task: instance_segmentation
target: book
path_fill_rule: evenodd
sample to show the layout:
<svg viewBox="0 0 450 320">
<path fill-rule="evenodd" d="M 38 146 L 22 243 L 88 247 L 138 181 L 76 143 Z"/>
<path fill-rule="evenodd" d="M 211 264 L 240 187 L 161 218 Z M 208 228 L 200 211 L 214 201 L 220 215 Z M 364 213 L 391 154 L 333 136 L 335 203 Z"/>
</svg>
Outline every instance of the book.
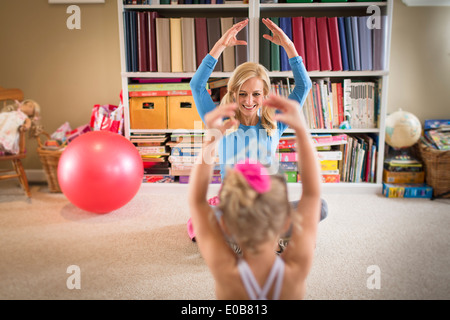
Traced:
<svg viewBox="0 0 450 320">
<path fill-rule="evenodd" d="M 431 129 L 436 129 L 442 127 L 450 127 L 450 119 L 426 119 L 424 122 L 424 130 Z"/>
<path fill-rule="evenodd" d="M 171 72 L 183 72 L 183 54 L 182 45 L 181 22 L 181 18 L 169 18 L 170 24 L 170 46 L 171 68 Z"/>
<path fill-rule="evenodd" d="M 196 66 L 198 67 L 209 52 L 207 32 L 206 18 L 202 17 L 196 17 L 194 18 L 195 22 L 195 36 L 196 58 Z"/>
<path fill-rule="evenodd" d="M 148 91 L 129 91 L 129 97 L 148 97 L 163 96 L 161 97 L 170 96 L 192 96 L 192 91 L 190 90 L 153 90 Z M 211 94 L 211 90 L 207 90 L 210 94 Z"/>
<path fill-rule="evenodd" d="M 130 31 L 130 38 L 131 44 L 130 42 L 131 50 L 131 67 L 130 71 L 135 72 L 139 71 L 138 62 L 138 52 L 137 48 L 138 46 L 137 41 L 138 43 L 137 34 L 137 12 L 133 11 L 131 11 L 130 13 L 129 11 L 130 17 L 130 23 L 129 27 Z"/>
<path fill-rule="evenodd" d="M 342 152 L 337 150 L 338 151 L 318 151 L 317 154 L 318 158 L 320 161 L 325 160 L 342 160 Z"/>
<path fill-rule="evenodd" d="M 208 49 L 208 53 L 212 49 L 215 44 L 221 37 L 222 36 L 220 22 L 220 18 L 218 17 L 210 17 L 206 18 L 207 29 Z M 223 71 L 223 57 L 224 56 L 220 55 L 213 71 Z"/>
<path fill-rule="evenodd" d="M 439 150 L 450 150 L 450 131 L 444 129 L 444 130 L 437 128 L 439 129 L 430 129 L 425 131 L 424 133 L 425 137 L 427 137 L 429 141 L 431 141 L 435 148 Z"/>
<path fill-rule="evenodd" d="M 270 69 L 268 70 L 275 71 L 280 71 L 280 54 L 279 45 L 277 45 L 272 42 L 270 42 Z M 277 17 L 271 17 L 270 20 L 272 21 L 277 25 L 279 25 L 279 18 Z"/>
<path fill-rule="evenodd" d="M 331 71 L 339 71 L 343 70 L 340 42 L 339 36 L 338 17 L 328 17 L 327 21 L 329 40 L 330 47 L 331 63 L 332 64 Z"/>
<path fill-rule="evenodd" d="M 425 198 L 429 199 L 432 198 L 433 188 L 425 183 L 421 184 L 397 184 L 383 183 L 383 188 L 382 192 L 385 197 L 392 198 Z"/>
<path fill-rule="evenodd" d="M 372 57 L 372 31 L 367 25 L 368 20 L 371 17 L 365 16 L 357 17 L 358 27 L 359 38 L 360 50 L 360 56 L 361 70 L 373 70 Z"/>
<path fill-rule="evenodd" d="M 353 49 L 353 54 L 354 58 L 355 70 L 357 71 L 361 70 L 361 62 L 360 57 L 361 59 L 360 53 L 359 33 L 358 22 L 358 17 L 356 16 L 352 16 L 351 18 L 350 16 L 351 26 L 352 37 Z"/>
<path fill-rule="evenodd" d="M 138 31 L 137 29 L 138 34 L 137 38 L 138 44 L 138 70 L 141 72 L 146 72 L 149 70 L 148 63 L 148 58 L 149 54 L 148 49 L 149 49 L 148 40 L 148 27 L 147 16 L 145 12 L 139 11 L 137 14 L 137 23 Z"/>
<path fill-rule="evenodd" d="M 128 87 L 128 91 L 132 92 L 135 91 L 145 91 L 174 90 L 189 90 L 191 89 L 189 83 L 185 82 L 182 82 L 178 83 L 159 83 L 137 84 L 129 84 Z"/>
<path fill-rule="evenodd" d="M 336 135 L 328 134 L 312 134 L 311 137 L 313 140 L 315 146 L 329 146 L 336 145 L 345 144 L 347 143 L 348 135 L 346 134 L 334 134 Z"/>
<path fill-rule="evenodd" d="M 298 161 L 298 157 L 297 152 L 279 152 L 278 155 L 279 161 L 282 162 L 296 162 Z"/>
<path fill-rule="evenodd" d="M 147 44 L 148 42 L 148 71 L 152 72 L 156 72 L 157 70 L 157 60 L 156 37 L 156 23 L 155 19 L 159 16 L 158 12 L 154 11 L 148 11 L 147 13 L 146 11 L 147 17 L 147 33 L 148 39 Z"/>
<path fill-rule="evenodd" d="M 249 46 L 247 45 L 239 45 L 235 46 L 235 56 L 236 66 L 238 66 L 243 63 L 248 61 L 249 59 Z M 236 39 L 245 41 L 248 43 L 249 36 L 248 35 L 248 25 L 247 25 L 236 35 Z M 246 19 L 245 17 L 234 17 L 233 19 L 234 24 L 235 24 Z"/>
<path fill-rule="evenodd" d="M 304 65 L 306 66 L 307 64 L 305 49 L 305 41 L 304 32 L 303 21 L 303 17 L 299 16 L 298 16 L 290 18 L 292 19 L 292 38 L 293 42 L 298 54 L 302 57 Z"/>
<path fill-rule="evenodd" d="M 424 171 L 412 172 L 395 172 L 384 169 L 383 172 L 383 182 L 386 183 L 424 183 L 425 179 L 425 173 Z"/>
<path fill-rule="evenodd" d="M 373 43 L 372 50 L 373 70 L 386 70 L 387 47 L 386 42 L 387 44 L 388 24 L 388 19 L 386 15 L 380 15 L 380 23 L 379 28 L 375 27 L 373 30 Z"/>
<path fill-rule="evenodd" d="M 259 63 L 263 65 L 267 70 L 271 70 L 271 46 L 272 42 L 268 40 L 263 37 L 263 34 L 270 34 L 270 31 L 261 20 L 259 24 L 260 24 L 259 29 L 260 27 L 259 35 L 260 33 L 259 42 Z"/>
<path fill-rule="evenodd" d="M 209 84 L 209 88 L 212 89 L 223 87 L 226 87 L 229 81 L 229 78 L 225 78 L 221 79 L 211 80 L 207 83 Z"/>
<path fill-rule="evenodd" d="M 319 160 L 320 167 L 321 171 L 338 170 L 338 160 Z"/>
<path fill-rule="evenodd" d="M 226 48 L 225 48 L 222 54 L 223 70 L 225 72 L 232 72 L 235 68 L 236 65 L 235 60 L 235 51 L 233 47 L 228 47 Z M 231 17 L 222 17 L 220 18 L 221 28 L 221 36 L 233 26 L 233 18 Z"/>
<path fill-rule="evenodd" d="M 304 17 L 303 21 L 304 21 L 305 46 L 306 56 L 306 63 L 307 61 L 306 67 L 307 71 L 320 71 L 320 64 L 318 44 L 317 35 L 316 21 L 316 17 Z"/>
<path fill-rule="evenodd" d="M 146 183 L 171 183 L 175 182 L 175 180 L 174 176 L 169 175 L 151 174 L 144 174 L 143 178 L 143 182 Z"/>
<path fill-rule="evenodd" d="M 196 62 L 196 57 L 195 34 L 195 22 L 194 18 L 190 17 L 181 17 L 181 23 L 182 57 L 182 66 L 183 72 L 192 72 L 196 71 L 197 67 Z"/>
<path fill-rule="evenodd" d="M 159 17 L 155 19 L 156 31 L 156 37 L 157 59 L 157 66 L 158 72 L 171 72 L 171 54 L 170 56 L 171 51 L 170 46 L 171 46 L 170 35 L 170 22 L 169 18 Z"/>
<path fill-rule="evenodd" d="M 126 71 L 130 72 L 131 70 L 132 72 L 131 53 L 131 35 L 130 24 L 131 24 L 130 20 L 130 16 L 131 12 L 129 11 L 124 11 L 123 14 L 123 26 L 124 30 L 123 31 L 124 35 L 125 49 L 125 57 Z"/>
<path fill-rule="evenodd" d="M 351 21 L 351 17 L 344 17 L 344 25 L 345 33 L 347 48 L 348 61 L 349 67 L 348 71 L 354 71 L 356 70 L 355 63 L 355 58 L 353 44 L 352 25 Z"/>
<path fill-rule="evenodd" d="M 332 70 L 331 57 L 329 42 L 328 28 L 327 17 L 317 17 L 316 20 L 317 25 L 317 29 L 318 47 L 319 51 L 320 71 L 328 71 Z"/>
<path fill-rule="evenodd" d="M 339 38 L 339 42 L 341 51 L 342 69 L 344 71 L 348 71 L 349 69 L 349 59 L 347 51 L 347 43 L 345 30 L 345 26 L 344 17 L 338 17 L 337 20 L 338 24 Z"/>
<path fill-rule="evenodd" d="M 283 30 L 287 37 L 289 37 L 292 41 L 292 28 L 291 17 L 279 17 L 279 27 Z M 280 47 L 280 71 L 287 71 L 291 70 L 291 67 L 289 63 L 289 59 L 287 54 L 283 47 L 281 45 Z"/>
</svg>

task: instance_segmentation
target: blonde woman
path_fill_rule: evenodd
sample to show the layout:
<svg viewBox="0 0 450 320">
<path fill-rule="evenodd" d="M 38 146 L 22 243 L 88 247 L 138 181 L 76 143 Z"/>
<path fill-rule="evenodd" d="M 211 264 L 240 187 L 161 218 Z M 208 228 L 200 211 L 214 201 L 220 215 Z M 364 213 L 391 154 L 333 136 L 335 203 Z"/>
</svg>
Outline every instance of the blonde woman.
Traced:
<svg viewBox="0 0 450 320">
<path fill-rule="evenodd" d="M 223 182 L 227 168 L 244 159 L 253 159 L 270 168 L 270 172 L 278 171 L 276 155 L 277 146 L 282 135 L 288 127 L 287 123 L 275 120 L 274 115 L 280 111 L 264 106 L 264 101 L 269 94 L 270 86 L 270 80 L 267 69 L 259 63 L 247 62 L 238 66 L 231 75 L 228 84 L 227 93 L 221 101 L 221 105 L 234 102 L 238 106 L 233 117 L 237 122 L 227 132 L 218 147 L 220 170 Z M 207 82 L 220 56 L 225 48 L 237 45 L 248 45 L 245 41 L 237 40 L 236 36 L 248 23 L 248 19 L 234 25 L 221 37 L 203 60 L 190 82 L 194 99 L 199 115 L 205 124 L 205 114 L 214 110 L 216 106 L 206 88 Z M 312 85 L 303 62 L 290 38 L 277 25 L 267 18 L 261 20 L 272 33 L 272 35 L 264 34 L 265 39 L 283 47 L 287 54 L 294 78 L 295 86 L 288 98 L 299 102 L 297 106 L 300 111 Z M 191 240 L 195 241 L 195 233 L 192 226 L 191 219 L 187 222 L 187 230 Z M 328 215 L 327 203 L 322 200 L 322 209 L 320 219 L 324 219 Z M 280 241 L 280 251 L 286 246 L 289 235 L 285 239 Z M 209 200 L 211 205 L 218 205 L 218 197 L 214 197 Z M 296 208 L 298 201 L 290 203 Z"/>
<path fill-rule="evenodd" d="M 248 62 L 242 64 L 235 69 L 228 83 L 228 92 L 223 98 L 221 103 L 237 102 L 236 119 L 240 122 L 233 129 L 231 133 L 227 134 L 219 147 L 219 155 L 222 180 L 225 176 L 226 167 L 244 158 L 256 159 L 265 165 L 271 166 L 281 136 L 289 125 L 274 120 L 274 111 L 263 106 L 264 99 L 268 96 L 270 88 L 270 80 L 267 69 L 258 63 Z M 203 121 L 206 114 L 217 107 L 206 89 L 207 82 L 220 56 L 225 48 L 237 45 L 247 45 L 245 41 L 237 40 L 236 36 L 248 23 L 248 18 L 232 26 L 217 42 L 204 59 L 193 77 L 190 83 L 195 103 L 199 114 Z M 292 41 L 274 22 L 267 18 L 261 20 L 272 32 L 272 36 L 266 34 L 262 36 L 269 41 L 282 46 L 287 53 L 294 77 L 295 87 L 289 97 L 299 102 L 299 110 L 303 104 L 312 85 L 301 58 L 298 54 Z"/>
<path fill-rule="evenodd" d="M 301 299 L 305 297 L 306 279 L 312 265 L 320 210 L 320 171 L 316 152 L 300 111 L 298 102 L 275 96 L 262 101 L 263 105 L 276 108 L 281 111 L 274 118 L 289 125 L 295 131 L 298 148 L 299 169 L 302 175 L 302 193 L 297 209 L 292 209 L 288 200 L 287 187 L 283 178 L 269 174 L 264 166 L 258 163 L 248 161 L 236 164 L 233 169 L 228 169 L 219 195 L 221 203 L 216 207 L 211 207 L 206 198 L 214 164 L 213 158 L 220 138 L 226 130 L 237 124 L 236 120 L 224 122 L 223 117 L 233 117 L 238 108 L 237 104 L 227 104 L 204 115 L 207 129 L 201 156 L 191 172 L 189 191 L 189 205 L 199 249 L 215 280 L 216 298 L 238 300 L 247 299 Z M 290 244 L 283 252 L 278 256 L 274 250 L 280 235 L 290 223 L 292 227 Z M 225 240 L 224 235 L 234 240 L 242 250 L 242 255 L 236 255 Z M 214 219 L 215 214 L 220 218 Z"/>
</svg>

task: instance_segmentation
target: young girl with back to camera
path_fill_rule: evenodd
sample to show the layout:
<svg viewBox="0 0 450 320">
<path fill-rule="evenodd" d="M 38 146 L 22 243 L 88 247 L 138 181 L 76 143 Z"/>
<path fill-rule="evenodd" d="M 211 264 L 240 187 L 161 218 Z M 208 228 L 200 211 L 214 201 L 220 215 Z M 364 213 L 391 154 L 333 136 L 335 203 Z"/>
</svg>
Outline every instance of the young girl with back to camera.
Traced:
<svg viewBox="0 0 450 320">
<path fill-rule="evenodd" d="M 207 199 L 208 188 L 212 174 L 217 147 L 224 133 L 233 126 L 239 124 L 237 120 L 222 121 L 228 117 L 232 118 L 239 107 L 235 104 L 226 104 L 206 114 L 205 121 L 207 129 L 201 154 L 191 174 L 189 189 L 189 204 L 193 224 L 199 249 L 215 280 L 216 295 L 218 299 L 302 299 L 305 295 L 305 281 L 312 265 L 321 203 L 320 198 L 321 182 L 319 165 L 315 149 L 298 106 L 298 102 L 273 95 L 262 102 L 265 106 L 275 108 L 280 111 L 274 118 L 288 125 L 294 130 L 298 147 L 299 169 L 302 176 L 302 193 L 297 208 L 293 209 L 289 203 L 286 183 L 283 176 L 270 174 L 264 166 L 257 162 L 248 159 L 228 169 L 219 196 L 219 204 L 215 207 L 210 206 Z M 275 251 L 279 237 L 291 225 L 291 235 L 289 246 L 278 256 Z M 242 250 L 242 255 L 237 255 L 228 244 L 228 239 L 236 243 Z"/>
<path fill-rule="evenodd" d="M 227 166 L 232 166 L 245 158 L 256 159 L 263 164 L 269 167 L 271 172 L 277 169 L 276 150 L 281 137 L 289 125 L 280 121 L 276 121 L 274 117 L 279 111 L 265 106 L 264 101 L 268 97 L 270 89 L 270 78 L 267 70 L 263 65 L 252 62 L 247 62 L 238 66 L 231 75 L 227 87 L 227 92 L 220 104 L 237 103 L 237 109 L 233 117 L 239 121 L 226 135 L 218 147 L 221 177 L 224 181 Z M 237 45 L 248 45 L 245 41 L 237 40 L 236 36 L 248 23 L 248 18 L 234 25 L 221 37 L 203 60 L 190 83 L 196 107 L 201 119 L 205 124 L 205 115 L 217 107 L 206 89 L 207 82 L 220 56 L 225 48 Z M 312 85 L 302 60 L 297 51 L 291 39 L 274 23 L 268 17 L 261 20 L 272 33 L 272 36 L 264 33 L 263 37 L 277 45 L 282 46 L 286 53 L 294 76 L 295 86 L 288 98 L 298 102 L 297 107 L 300 111 Z M 328 213 L 327 203 L 322 199 L 320 220 L 324 219 Z M 190 220 L 187 225 L 188 233 L 191 239 L 195 242 L 195 233 Z M 280 241 L 280 250 L 283 250 L 287 243 L 289 237 L 287 233 Z M 213 205 L 217 205 L 218 197 L 213 197 L 208 201 Z M 291 205 L 296 206 L 298 202 L 294 200 Z"/>
</svg>

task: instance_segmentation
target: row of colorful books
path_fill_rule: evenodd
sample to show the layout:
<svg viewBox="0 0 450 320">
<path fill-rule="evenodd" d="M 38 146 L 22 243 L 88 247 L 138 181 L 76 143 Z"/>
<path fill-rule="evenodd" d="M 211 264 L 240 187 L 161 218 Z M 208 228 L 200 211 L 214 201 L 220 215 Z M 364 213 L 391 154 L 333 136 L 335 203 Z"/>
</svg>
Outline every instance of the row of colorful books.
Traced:
<svg viewBox="0 0 450 320">
<path fill-rule="evenodd" d="M 194 4 L 248 4 L 248 0 L 123 0 L 123 5 L 151 5 L 158 4 L 165 5 Z"/>
<path fill-rule="evenodd" d="M 352 135 L 344 134 L 317 134 L 312 136 L 315 144 L 318 149 L 318 153 L 322 174 L 323 182 L 353 182 L 357 183 L 364 182 L 375 182 L 376 164 L 377 149 L 376 144 L 376 136 L 375 138 L 365 134 Z M 295 138 L 292 136 L 283 136 L 278 147 L 280 166 L 283 171 L 287 171 L 288 181 L 293 182 L 302 181 L 297 170 L 297 162 L 298 162 L 295 143 Z"/>
<path fill-rule="evenodd" d="M 346 120 L 347 124 L 347 129 L 352 128 L 377 128 L 378 108 L 379 101 L 377 83 L 373 82 L 367 82 L 353 81 L 350 79 L 345 79 L 339 82 L 332 82 L 325 79 L 320 79 L 313 82 L 312 88 L 308 95 L 303 107 L 303 111 L 310 129 L 332 129 L 341 127 Z"/>
<path fill-rule="evenodd" d="M 375 128 L 377 127 L 380 86 L 378 82 L 366 81 L 357 81 L 349 79 L 344 79 L 340 81 L 335 80 L 331 81 L 327 78 L 314 80 L 312 87 L 306 99 L 302 109 L 309 128 L 312 129 L 336 129 L 342 126 L 345 120 L 347 123 L 346 129 L 355 128 Z M 287 97 L 292 91 L 295 86 L 289 78 L 281 80 L 274 78 L 271 84 L 271 92 L 280 95 Z M 209 88 L 215 89 L 227 87 L 228 78 L 224 79 L 215 79 L 209 82 Z"/>
<path fill-rule="evenodd" d="M 354 135 L 342 134 L 315 134 L 311 136 L 317 149 L 324 183 L 349 182 L 375 182 L 376 162 L 377 149 L 376 144 L 376 138 L 363 134 Z M 171 182 L 187 183 L 196 157 L 200 153 L 203 137 L 202 133 L 195 134 L 174 133 L 170 134 L 151 134 L 133 135 L 130 140 L 135 144 L 144 162 L 144 182 Z M 281 138 L 277 150 L 280 172 L 284 173 L 288 182 L 297 182 L 301 181 L 298 170 L 298 161 L 296 149 L 296 140 L 294 135 L 286 135 Z M 214 170 L 212 183 L 221 183 L 220 168 L 217 164 Z"/>
<path fill-rule="evenodd" d="M 357 71 L 386 70 L 387 16 L 382 15 L 377 19 L 373 19 L 369 16 L 323 17 L 305 17 L 301 16 L 291 17 L 269 17 L 272 21 L 280 27 L 293 42 L 299 54 L 302 58 L 307 71 Z M 263 38 L 262 34 L 271 33 L 261 21 L 260 25 L 259 54 L 259 61 L 270 71 L 286 71 L 291 70 L 287 55 L 284 49 Z"/>
<path fill-rule="evenodd" d="M 125 10 L 123 14 L 126 58 L 126 72 L 194 72 L 205 57 L 222 35 L 223 30 L 228 30 L 234 24 L 246 18 L 238 17 L 186 17 L 174 18 L 164 17 L 156 11 L 145 11 Z M 248 61 L 249 55 L 248 46 L 242 46 L 227 47 L 219 58 L 214 71 L 223 71 L 230 72 L 234 70 L 236 66 Z M 248 41 L 248 25 L 236 36 L 241 40 Z"/>
</svg>

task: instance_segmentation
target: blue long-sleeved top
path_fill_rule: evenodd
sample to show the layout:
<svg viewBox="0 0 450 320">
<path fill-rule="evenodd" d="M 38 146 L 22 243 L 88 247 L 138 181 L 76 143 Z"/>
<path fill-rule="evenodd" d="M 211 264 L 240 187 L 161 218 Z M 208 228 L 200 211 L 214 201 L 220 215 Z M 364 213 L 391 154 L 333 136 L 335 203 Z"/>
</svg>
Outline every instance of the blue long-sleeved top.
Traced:
<svg viewBox="0 0 450 320">
<path fill-rule="evenodd" d="M 237 130 L 225 136 L 221 141 L 219 145 L 219 159 L 222 179 L 224 178 L 226 167 L 234 164 L 246 158 L 257 160 L 264 165 L 271 166 L 276 155 L 276 150 L 281 136 L 288 126 L 281 122 L 277 122 L 277 131 L 270 137 L 259 121 L 255 126 L 248 126 L 240 124 Z M 205 114 L 213 110 L 216 106 L 206 88 L 207 82 L 217 62 L 217 60 L 208 53 L 200 65 L 198 69 L 190 81 L 190 85 L 197 110 L 203 122 Z M 312 85 L 310 79 L 300 56 L 288 59 L 294 75 L 295 87 L 288 98 L 298 101 L 301 109 L 305 100 Z"/>
</svg>

